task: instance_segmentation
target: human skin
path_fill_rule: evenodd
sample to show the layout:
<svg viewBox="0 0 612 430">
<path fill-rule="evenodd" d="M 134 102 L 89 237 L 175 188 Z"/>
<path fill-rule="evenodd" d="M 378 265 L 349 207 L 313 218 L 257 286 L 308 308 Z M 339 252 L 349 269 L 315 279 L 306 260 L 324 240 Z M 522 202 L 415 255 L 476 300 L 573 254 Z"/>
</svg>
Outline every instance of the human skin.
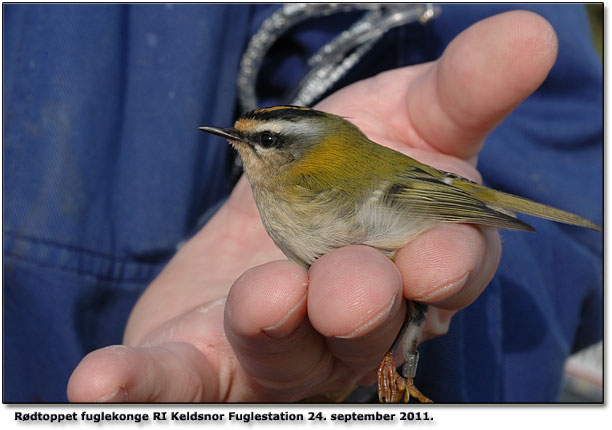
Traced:
<svg viewBox="0 0 612 430">
<path fill-rule="evenodd" d="M 442 225 L 429 230 L 399 250 L 394 263 L 376 249 L 356 245 L 338 249 L 319 258 L 308 271 L 286 259 L 264 232 L 247 179 L 243 176 L 224 205 L 204 228 L 182 247 L 139 299 L 131 314 L 124 335 L 124 345 L 111 346 L 89 353 L 74 371 L 67 387 L 70 401 L 89 402 L 97 401 L 242 402 L 296 401 L 317 393 L 345 391 L 356 385 L 373 383 L 378 362 L 390 347 L 406 314 L 405 298 L 430 304 L 422 340 L 445 334 L 453 314 L 475 300 L 493 277 L 502 252 L 498 232 L 464 224 Z M 437 61 L 389 71 L 346 87 L 319 103 L 315 108 L 342 115 L 357 125 L 374 141 L 392 147 L 432 166 L 480 181 L 476 166 L 478 154 L 489 132 L 544 81 L 557 56 L 557 37 L 548 22 L 532 12 L 512 11 L 481 20 L 457 36 Z"/>
</svg>

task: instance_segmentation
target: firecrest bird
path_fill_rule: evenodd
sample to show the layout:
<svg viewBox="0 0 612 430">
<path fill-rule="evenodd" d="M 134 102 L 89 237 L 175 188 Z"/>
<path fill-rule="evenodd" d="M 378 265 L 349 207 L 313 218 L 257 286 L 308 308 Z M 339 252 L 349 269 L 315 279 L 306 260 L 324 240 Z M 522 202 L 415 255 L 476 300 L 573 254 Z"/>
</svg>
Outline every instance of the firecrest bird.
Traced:
<svg viewBox="0 0 612 430">
<path fill-rule="evenodd" d="M 393 259 L 396 250 L 439 223 L 469 223 L 491 228 L 536 231 L 531 226 L 516 218 L 515 211 L 569 224 L 601 230 L 599 226 L 574 214 L 482 186 L 459 176 L 438 170 L 370 140 L 353 124 L 339 116 L 308 108 L 292 106 L 276 106 L 257 109 L 242 115 L 231 128 L 198 127 L 203 131 L 225 138 L 234 146 L 240 155 L 264 226 L 271 237 L 288 258 L 307 268 L 320 256 L 342 246 L 357 244 L 372 246 Z M 424 320 L 425 305 L 410 302 L 406 319 L 392 350 L 399 350 L 404 363 L 401 376 L 396 372 L 391 351 L 383 357 L 378 370 L 378 386 L 379 400 L 388 402 L 407 401 L 411 395 L 422 402 L 430 401 L 412 384 L 418 358 L 417 343 Z"/>
</svg>

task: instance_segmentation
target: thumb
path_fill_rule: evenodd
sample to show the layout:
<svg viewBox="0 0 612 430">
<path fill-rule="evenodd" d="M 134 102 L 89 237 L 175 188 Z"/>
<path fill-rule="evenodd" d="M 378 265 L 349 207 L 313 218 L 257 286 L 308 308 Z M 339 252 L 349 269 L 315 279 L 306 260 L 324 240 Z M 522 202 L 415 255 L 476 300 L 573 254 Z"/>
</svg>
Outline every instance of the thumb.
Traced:
<svg viewBox="0 0 612 430">
<path fill-rule="evenodd" d="M 535 13 L 524 11 L 511 11 L 482 20 L 463 31 L 450 43 L 441 57 L 412 83 L 408 96 L 408 115 L 417 134 L 440 152 L 466 159 L 473 157 L 478 153 L 486 135 L 526 98 L 540 86 L 554 64 L 557 54 L 557 38 L 552 26 L 543 18 Z"/>
</svg>

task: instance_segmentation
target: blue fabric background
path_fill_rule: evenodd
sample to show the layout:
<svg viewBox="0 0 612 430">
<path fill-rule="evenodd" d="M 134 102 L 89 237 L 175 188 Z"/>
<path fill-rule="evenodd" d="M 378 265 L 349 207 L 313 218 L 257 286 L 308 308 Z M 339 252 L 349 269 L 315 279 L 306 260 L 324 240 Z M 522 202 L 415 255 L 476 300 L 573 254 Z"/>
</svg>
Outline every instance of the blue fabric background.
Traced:
<svg viewBox="0 0 612 430">
<path fill-rule="evenodd" d="M 241 55 L 251 35 L 278 5 L 30 5 L 4 4 L 3 49 L 3 189 L 4 193 L 3 394 L 4 402 L 63 401 L 70 373 L 86 353 L 106 345 L 120 343 L 125 322 L 136 299 L 172 255 L 177 244 L 195 228 L 199 216 L 229 193 L 226 164 L 230 161 L 227 147 L 195 130 L 201 124 L 231 125 L 237 112 L 235 82 Z M 556 401 L 566 355 L 602 337 L 602 234 L 531 218 L 525 219 L 538 229 L 538 233 L 502 232 L 504 249 L 499 272 L 479 300 L 455 316 L 448 335 L 423 344 L 417 385 L 437 402 Z M 546 82 L 491 134 L 481 154 L 479 167 L 487 184 L 602 221 L 602 63 L 593 49 L 582 5 L 524 5 L 548 18 L 559 35 L 559 58 Z M 339 85 L 391 68 L 436 59 L 454 36 L 477 20 L 508 9 L 508 5 L 443 5 L 443 14 L 429 26 L 412 25 L 392 31 Z M 305 59 L 357 15 L 347 14 L 308 22 L 292 30 L 271 50 L 258 86 L 263 105 L 281 102 L 305 72 Z"/>
</svg>

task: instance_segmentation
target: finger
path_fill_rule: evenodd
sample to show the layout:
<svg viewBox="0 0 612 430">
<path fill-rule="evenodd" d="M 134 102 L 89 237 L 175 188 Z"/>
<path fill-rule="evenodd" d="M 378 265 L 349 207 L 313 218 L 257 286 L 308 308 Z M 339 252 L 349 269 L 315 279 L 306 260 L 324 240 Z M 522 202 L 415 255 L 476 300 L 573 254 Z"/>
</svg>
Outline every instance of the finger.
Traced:
<svg viewBox="0 0 612 430">
<path fill-rule="evenodd" d="M 539 15 L 525 11 L 512 11 L 485 19 L 471 26 L 456 37 L 448 46 L 439 60 L 412 83 L 408 96 L 408 115 L 417 134 L 441 152 L 467 159 L 476 155 L 486 135 L 528 96 L 540 86 L 555 62 L 557 51 L 557 38 L 551 25 Z"/>
<path fill-rule="evenodd" d="M 486 135 L 523 100 L 539 87 L 555 62 L 557 51 L 557 39 L 554 30 L 545 19 L 534 13 L 525 11 L 511 11 L 479 21 L 457 36 L 448 46 L 438 61 L 391 70 L 344 88 L 317 104 L 316 108 L 339 114 L 354 122 L 370 137 L 395 149 L 401 149 L 401 143 L 430 151 L 432 146 L 443 153 L 474 161 Z M 362 103 L 354 103 L 357 98 Z"/>
<path fill-rule="evenodd" d="M 379 251 L 365 246 L 349 246 L 332 251 L 315 261 L 310 270 L 310 284 L 308 298 L 308 314 L 313 327 L 320 333 L 327 337 L 327 344 L 335 357 L 339 359 L 346 365 L 364 370 L 373 370 L 394 340 L 405 317 L 405 308 L 402 296 L 402 282 L 399 272 L 393 263 Z"/>
<path fill-rule="evenodd" d="M 467 306 L 477 298 L 492 278 L 497 268 L 501 254 L 501 244 L 498 233 L 493 230 L 487 230 L 464 224 L 443 224 L 422 234 L 401 249 L 396 254 L 396 264 L 402 276 L 404 288 L 404 296 L 409 299 L 431 304 L 443 309 L 456 311 Z"/>
<path fill-rule="evenodd" d="M 234 283 L 229 293 L 225 314 L 225 329 L 227 337 L 243 370 L 254 383 L 259 393 L 259 398 L 278 399 L 281 394 L 284 401 L 298 400 L 308 395 L 314 387 L 321 384 L 331 370 L 332 360 L 326 350 L 323 338 L 313 330 L 306 320 L 306 296 L 308 285 L 308 279 L 306 271 L 296 264 L 288 261 L 276 261 L 253 268 L 246 272 Z"/>
<path fill-rule="evenodd" d="M 214 401 L 220 399 L 218 380 L 206 357 L 192 345 L 185 343 L 172 343 L 153 347 L 140 348 L 123 346 L 112 346 L 95 351 L 87 355 L 76 368 L 69 381 L 67 391 L 69 400 L 75 402 L 155 402 L 170 401 L 175 402 Z"/>
</svg>

